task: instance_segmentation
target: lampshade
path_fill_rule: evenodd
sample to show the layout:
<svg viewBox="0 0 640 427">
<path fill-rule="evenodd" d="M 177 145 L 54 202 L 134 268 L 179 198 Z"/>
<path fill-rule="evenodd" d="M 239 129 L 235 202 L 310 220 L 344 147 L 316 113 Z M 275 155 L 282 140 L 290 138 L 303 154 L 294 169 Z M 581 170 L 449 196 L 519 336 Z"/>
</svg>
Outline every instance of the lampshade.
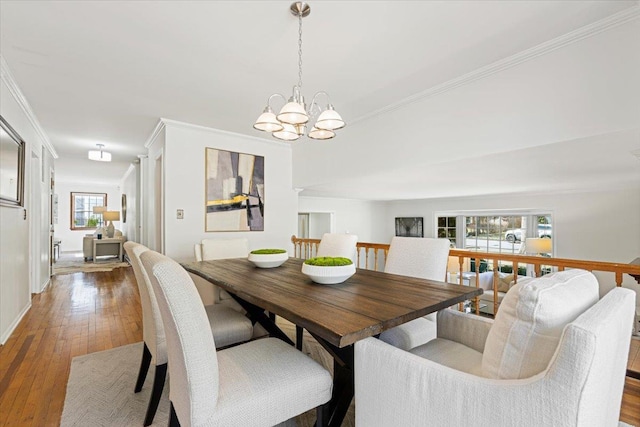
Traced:
<svg viewBox="0 0 640 427">
<path fill-rule="evenodd" d="M 326 130 L 334 130 L 339 129 L 345 126 L 345 123 L 337 112 L 331 104 L 329 104 L 326 110 L 321 113 L 316 122 L 315 125 L 316 128 Z"/>
<path fill-rule="evenodd" d="M 315 127 L 313 127 L 309 133 L 308 136 L 313 139 L 322 140 L 330 139 L 334 137 L 335 133 L 331 130 L 319 129 Z"/>
<path fill-rule="evenodd" d="M 111 153 L 103 151 L 104 144 L 96 144 L 98 148 L 98 150 L 89 150 L 88 155 L 88 159 L 96 161 L 110 162 L 111 160 Z"/>
<path fill-rule="evenodd" d="M 107 211 L 107 207 L 105 206 L 94 206 L 93 209 L 93 214 L 103 214 Z"/>
<path fill-rule="evenodd" d="M 283 125 L 279 122 L 270 107 L 267 107 L 263 113 L 259 116 L 255 123 L 253 127 L 258 130 L 264 131 L 271 132 L 279 131 L 283 129 Z"/>
<path fill-rule="evenodd" d="M 301 136 L 297 132 L 295 127 L 291 124 L 283 123 L 283 129 L 279 131 L 273 132 L 272 135 L 277 138 L 282 140 L 289 141 L 297 140 Z"/>
<path fill-rule="evenodd" d="M 283 123 L 287 123 L 293 125 L 306 123 L 309 119 L 303 105 L 297 102 L 290 100 L 281 110 L 276 119 Z"/>
<path fill-rule="evenodd" d="M 527 238 L 525 242 L 525 252 L 531 254 L 547 254 L 552 252 L 552 239 L 548 238 Z"/>
<path fill-rule="evenodd" d="M 104 220 L 107 221 L 120 221 L 120 212 L 118 211 L 105 211 L 103 215 Z"/>
</svg>

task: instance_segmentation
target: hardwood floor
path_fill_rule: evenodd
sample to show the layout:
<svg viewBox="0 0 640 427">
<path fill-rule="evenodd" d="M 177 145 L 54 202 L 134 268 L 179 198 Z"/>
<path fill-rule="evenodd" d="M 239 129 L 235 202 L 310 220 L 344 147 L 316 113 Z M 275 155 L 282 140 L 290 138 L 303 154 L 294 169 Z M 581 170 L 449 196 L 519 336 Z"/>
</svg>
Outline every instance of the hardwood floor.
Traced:
<svg viewBox="0 0 640 427">
<path fill-rule="evenodd" d="M 120 268 L 111 272 L 79 273 L 53 277 L 51 285 L 42 293 L 33 297 L 32 307 L 5 345 L 0 348 L 0 426 L 56 426 L 60 423 L 71 359 L 76 356 L 108 349 L 142 340 L 142 318 L 137 288 L 131 268 Z M 640 381 L 627 378 L 620 420 L 640 427 Z M 628 366 L 633 369 L 640 370 L 640 340 L 633 339 Z"/>
<path fill-rule="evenodd" d="M 104 350 L 142 340 L 142 315 L 135 279 L 131 268 L 119 268 L 109 272 L 68 274 L 53 277 L 50 286 L 42 293 L 33 297 L 32 307 L 12 335 L 0 349 L 0 426 L 58 426 L 61 418 L 71 360 L 73 357 Z"/>
</svg>

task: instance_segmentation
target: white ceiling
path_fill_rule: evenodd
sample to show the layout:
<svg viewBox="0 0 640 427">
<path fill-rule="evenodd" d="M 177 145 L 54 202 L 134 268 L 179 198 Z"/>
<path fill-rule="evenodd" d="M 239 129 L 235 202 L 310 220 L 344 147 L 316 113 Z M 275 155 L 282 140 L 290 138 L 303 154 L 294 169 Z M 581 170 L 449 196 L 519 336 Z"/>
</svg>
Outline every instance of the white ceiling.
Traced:
<svg viewBox="0 0 640 427">
<path fill-rule="evenodd" d="M 58 181 L 71 181 L 91 176 L 100 182 L 118 182 L 137 155 L 145 153 L 144 144 L 160 117 L 256 136 L 265 136 L 251 127 L 272 92 L 288 93 L 297 80 L 297 20 L 288 12 L 290 1 L 1 1 L 0 6 L 0 52 L 58 154 L 56 173 Z M 309 96 L 317 90 L 326 90 L 347 123 L 356 125 L 388 107 L 491 64 L 631 8 L 638 8 L 638 1 L 339 1 L 318 0 L 311 2 L 311 15 L 304 19 L 303 93 Z M 404 197 L 430 197 L 487 193 L 486 184 L 481 188 L 451 179 L 436 192 L 425 193 L 418 191 Z M 396 169 L 381 170 L 367 177 L 367 182 L 381 182 L 376 198 L 391 198 L 380 193 L 386 183 L 401 180 L 405 183 L 424 174 L 417 168 L 398 174 Z M 331 184 L 314 186 L 318 195 L 356 197 L 364 176 L 338 187 Z M 86 152 L 102 142 L 115 159 L 110 165 L 86 161 Z M 537 191 L 544 187 L 532 188 L 531 181 L 517 179 L 507 186 L 495 185 L 499 191 Z M 623 150 L 640 148 L 638 133 L 633 131 L 621 135 Z M 517 156 L 534 155 L 520 149 L 501 154 L 500 163 L 512 164 Z M 635 157 L 624 157 L 625 172 L 634 167 Z M 601 147 L 603 141 L 586 138 L 588 147 Z M 573 143 L 559 137 L 559 152 Z M 440 165 L 444 172 L 461 164 Z M 611 161 L 613 170 L 621 165 Z M 484 160 L 480 151 L 476 160 Z"/>
</svg>

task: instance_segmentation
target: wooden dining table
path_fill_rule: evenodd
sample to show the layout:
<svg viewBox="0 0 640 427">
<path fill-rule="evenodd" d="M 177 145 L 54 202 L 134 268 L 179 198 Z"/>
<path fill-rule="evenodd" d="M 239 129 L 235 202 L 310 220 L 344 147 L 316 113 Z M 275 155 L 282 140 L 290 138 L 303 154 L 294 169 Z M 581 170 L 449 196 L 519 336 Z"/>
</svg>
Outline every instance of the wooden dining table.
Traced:
<svg viewBox="0 0 640 427">
<path fill-rule="evenodd" d="M 341 284 L 329 285 L 317 285 L 301 272 L 303 260 L 290 257 L 281 267 L 266 269 L 258 268 L 245 258 L 182 263 L 186 270 L 205 279 L 228 292 L 245 310 L 254 323 L 259 323 L 272 335 L 294 345 L 287 335 L 278 328 L 273 317 L 268 316 L 265 311 L 283 318 L 298 326 L 305 328 L 334 359 L 333 393 L 328 409 L 328 426 L 340 426 L 354 395 L 354 343 L 367 337 L 376 336 L 383 331 L 428 314 L 452 306 L 481 294 L 482 289 L 362 269 L 357 269 L 355 274 Z"/>
</svg>

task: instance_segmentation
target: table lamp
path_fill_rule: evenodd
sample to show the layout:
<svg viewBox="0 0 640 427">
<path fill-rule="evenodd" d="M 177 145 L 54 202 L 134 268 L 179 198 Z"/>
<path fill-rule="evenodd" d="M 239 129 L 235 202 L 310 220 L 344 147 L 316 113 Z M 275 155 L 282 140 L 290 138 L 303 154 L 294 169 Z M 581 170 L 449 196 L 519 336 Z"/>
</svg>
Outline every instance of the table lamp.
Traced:
<svg viewBox="0 0 640 427">
<path fill-rule="evenodd" d="M 113 225 L 113 221 L 119 221 L 120 219 L 120 212 L 118 211 L 105 211 L 103 215 L 103 217 L 105 221 L 109 221 L 109 223 L 106 229 L 107 237 L 112 238 L 114 237 L 115 229 Z"/>
<path fill-rule="evenodd" d="M 541 255 L 548 254 L 552 253 L 552 239 L 548 238 L 527 238 L 525 242 L 525 252 L 529 254 Z"/>
</svg>

